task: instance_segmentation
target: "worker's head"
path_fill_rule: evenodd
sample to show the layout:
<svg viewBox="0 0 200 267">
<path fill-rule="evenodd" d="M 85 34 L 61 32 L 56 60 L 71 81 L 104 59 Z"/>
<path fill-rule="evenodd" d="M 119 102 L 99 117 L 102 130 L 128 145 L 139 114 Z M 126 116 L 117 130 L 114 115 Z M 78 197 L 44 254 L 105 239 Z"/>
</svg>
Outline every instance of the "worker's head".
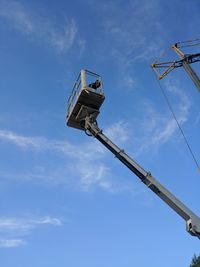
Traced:
<svg viewBox="0 0 200 267">
<path fill-rule="evenodd" d="M 98 78 L 95 82 L 96 88 L 99 88 L 101 85 L 100 79 L 99 81 Z"/>
</svg>

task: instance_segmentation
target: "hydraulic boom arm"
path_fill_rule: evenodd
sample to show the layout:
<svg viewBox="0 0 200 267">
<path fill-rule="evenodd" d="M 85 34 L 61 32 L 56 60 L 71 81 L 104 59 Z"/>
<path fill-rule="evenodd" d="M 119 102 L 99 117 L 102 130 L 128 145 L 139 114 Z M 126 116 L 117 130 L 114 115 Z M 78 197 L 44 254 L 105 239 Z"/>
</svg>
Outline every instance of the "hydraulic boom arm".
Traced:
<svg viewBox="0 0 200 267">
<path fill-rule="evenodd" d="M 178 214 L 186 221 L 186 228 L 188 232 L 192 235 L 198 237 L 200 240 L 200 218 L 196 215 L 169 191 L 163 186 L 152 176 L 150 172 L 147 172 L 132 159 L 121 149 L 117 146 L 107 137 L 103 133 L 101 129 L 99 129 L 94 119 L 90 116 L 86 118 L 84 127 L 87 133 L 89 133 L 97 139 L 108 149 L 126 166 L 150 189 L 159 197 Z"/>
</svg>

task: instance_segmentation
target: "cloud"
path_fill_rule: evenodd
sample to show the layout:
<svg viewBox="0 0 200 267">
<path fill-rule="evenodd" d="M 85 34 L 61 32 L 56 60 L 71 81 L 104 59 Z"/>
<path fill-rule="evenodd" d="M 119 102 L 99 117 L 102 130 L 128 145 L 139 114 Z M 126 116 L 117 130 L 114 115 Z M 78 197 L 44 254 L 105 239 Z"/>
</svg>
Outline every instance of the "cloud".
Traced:
<svg viewBox="0 0 200 267">
<path fill-rule="evenodd" d="M 44 216 L 46 217 L 35 218 L 31 217 L 31 218 L 8 217 L 10 218 L 6 217 L 0 218 L 0 247 L 3 248 L 9 248 L 16 247 L 27 244 L 26 240 L 24 240 L 24 236 L 30 235 L 34 229 L 38 228 L 40 226 L 45 225 L 60 226 L 62 225 L 62 221 L 58 218 L 51 217 L 49 216 Z"/>
<path fill-rule="evenodd" d="M 137 147 L 136 153 L 139 154 L 143 153 L 147 150 L 151 149 L 151 151 L 155 151 L 167 142 L 171 141 L 174 136 L 179 130 L 176 122 L 170 111 L 162 111 L 157 109 L 151 102 L 147 100 L 148 101 L 143 101 L 142 110 L 145 110 L 145 113 L 141 114 L 140 120 L 135 122 L 138 126 L 137 131 L 135 131 L 135 137 L 137 141 L 138 146 Z M 170 100 L 178 121 L 181 126 L 187 122 L 189 116 L 189 112 L 191 104 L 189 97 L 180 89 L 178 84 L 172 84 L 170 81 L 166 83 L 166 92 L 169 96 Z M 171 101 L 174 97 L 176 101 Z"/>
<path fill-rule="evenodd" d="M 36 152 L 46 152 L 50 151 L 57 152 L 57 155 L 62 153 L 68 166 L 62 166 L 62 169 L 56 169 L 56 171 L 49 171 L 42 168 L 37 168 L 36 171 L 22 175 L 17 175 L 17 179 L 22 179 L 34 181 L 48 181 L 53 184 L 66 182 L 66 172 L 72 176 L 79 176 L 79 186 L 84 190 L 88 190 L 90 186 L 99 184 L 100 185 L 106 174 L 107 167 L 98 162 L 102 162 L 104 156 L 105 150 L 96 140 L 83 144 L 72 144 L 66 141 L 54 140 L 50 140 L 46 138 L 42 137 L 31 137 L 20 135 L 10 131 L 0 130 L 0 140 L 6 142 L 12 143 L 22 149 L 28 150 L 32 150 Z"/>
<path fill-rule="evenodd" d="M 72 20 L 66 20 L 66 22 L 64 28 L 65 29 L 60 30 L 60 32 L 56 30 L 51 30 L 49 38 L 49 42 L 52 46 L 56 48 L 57 51 L 62 53 L 63 52 L 68 51 L 72 46 L 74 44 L 77 32 L 78 31 L 76 23 L 74 19 L 70 19 Z M 80 43 L 80 47 L 81 46 L 84 44 Z"/>
<path fill-rule="evenodd" d="M 27 148 L 25 147 L 30 147 L 36 149 L 40 149 L 45 146 L 45 144 L 46 140 L 43 138 L 35 138 L 23 136 L 13 133 L 12 131 L 0 130 L 0 140 L 5 140 L 11 142 L 20 147 Z"/>
<path fill-rule="evenodd" d="M 86 48 L 86 40 L 82 39 L 81 39 L 78 41 L 79 51 L 80 49 L 79 54 L 81 56 L 83 54 Z"/>
<path fill-rule="evenodd" d="M 37 151 L 46 151 L 50 150 L 59 152 L 69 156 L 69 157 L 79 159 L 86 159 L 86 160 L 94 158 L 96 159 L 100 157 L 104 152 L 105 151 L 96 141 L 85 144 L 79 144 L 75 145 L 65 140 L 51 140 L 47 138 L 43 137 L 35 137 L 20 135 L 15 133 L 15 132 L 4 130 L 0 130 L 0 140 L 10 142 L 23 149 L 31 149 Z"/>
<path fill-rule="evenodd" d="M 159 53 L 160 55 L 161 49 L 161 44 L 160 35 L 156 34 L 161 31 L 161 26 L 158 19 L 159 18 L 160 6 L 159 1 L 155 0 L 152 1 L 144 0 L 141 1 L 137 0 L 128 5 L 124 6 L 123 13 L 121 13 L 121 9 L 119 5 L 114 5 L 110 3 L 102 7 L 105 13 L 107 12 L 112 13 L 112 16 L 104 16 L 107 18 L 103 20 L 102 25 L 108 39 L 108 40 L 112 42 L 111 51 L 112 56 L 126 69 L 126 68 L 139 61 L 148 61 L 153 58 Z M 128 17 L 128 19 L 124 19 L 124 15 Z M 131 9 L 131 15 L 129 14 Z"/>
<path fill-rule="evenodd" d="M 35 26 L 32 19 L 30 15 L 31 15 L 25 7 L 20 2 L 14 1 L 7 1 L 1 0 L 0 3 L 0 16 L 3 18 L 7 19 L 13 26 L 15 28 L 27 34 L 28 34 L 32 33 L 36 31 Z"/>
<path fill-rule="evenodd" d="M 21 239 L 0 239 L 0 248 L 12 248 L 24 245 L 27 243 L 23 240 Z"/>
<path fill-rule="evenodd" d="M 108 173 L 109 169 L 106 165 L 100 162 L 99 163 L 94 165 L 89 162 L 89 165 L 86 160 L 77 164 L 78 171 L 80 175 L 81 179 L 80 180 L 80 185 L 83 191 L 89 191 L 92 187 L 97 186 L 101 188 L 106 189 L 108 192 L 112 187 L 113 186 L 111 182 L 108 178 Z"/>
<path fill-rule="evenodd" d="M 59 53 L 66 53 L 74 44 L 76 40 L 78 29 L 75 21 L 72 17 L 71 19 L 66 18 L 63 25 L 59 25 L 54 23 L 48 18 L 43 17 L 32 10 L 25 4 L 21 2 L 12 0 L 0 0 L 0 17 L 8 21 L 11 26 L 17 30 L 31 37 L 36 39 L 41 40 L 46 43 L 53 48 Z M 78 46 L 82 47 L 83 51 L 84 41 L 80 42 L 79 40 Z"/>
<path fill-rule="evenodd" d="M 112 141 L 117 142 L 119 143 L 117 144 L 122 144 L 126 143 L 129 139 L 129 133 L 128 129 L 129 127 L 129 123 L 127 122 L 120 121 L 116 123 L 115 123 L 109 127 L 105 130 L 105 134 L 108 135 L 108 136 Z"/>
<path fill-rule="evenodd" d="M 128 75 L 125 75 L 123 79 L 124 81 L 124 83 L 128 89 L 134 89 L 132 88 L 136 87 L 136 81 L 130 74 L 126 74 Z"/>
<path fill-rule="evenodd" d="M 22 232 L 26 232 L 36 227 L 36 225 L 43 224 L 60 225 L 62 224 L 60 219 L 54 218 L 47 216 L 45 217 L 34 219 L 29 219 L 21 218 L 23 219 L 15 218 L 0 218 L 0 231 L 5 230 L 11 230 L 15 231 L 17 230 Z"/>
<path fill-rule="evenodd" d="M 13 179 L 19 182 L 22 181 L 32 182 L 37 184 L 56 185 L 63 185 L 72 186 L 80 190 L 87 191 L 99 188 L 108 192 L 117 192 L 125 190 L 125 186 L 122 186 L 119 178 L 118 180 L 117 174 L 112 175 L 110 168 L 109 160 L 113 160 L 111 156 L 99 142 L 93 138 L 89 139 L 89 142 L 72 144 L 66 140 L 53 140 L 43 137 L 35 137 L 20 135 L 14 132 L 5 130 L 0 130 L 0 142 L 7 142 L 16 146 L 28 153 L 32 152 L 37 154 L 37 159 L 40 159 L 39 153 L 43 153 L 43 157 L 44 163 L 40 160 L 30 168 L 30 167 L 24 172 L 12 173 L 8 173 L 1 171 L 1 177 L 5 177 L 7 182 L 8 180 Z M 105 131 L 108 136 L 119 144 L 125 145 L 129 139 L 128 130 L 127 132 L 128 124 L 125 122 L 120 121 L 115 123 L 109 127 Z M 49 163 L 49 156 L 50 152 L 56 163 L 52 162 Z M 59 156 L 59 163 L 55 160 Z M 44 155 L 47 155 L 47 159 L 44 160 Z"/>
<path fill-rule="evenodd" d="M 162 26 L 160 22 L 161 6 L 159 0 L 134 0 L 136 1 L 131 1 L 126 5 L 123 6 L 123 12 L 121 12 L 121 4 L 119 0 L 114 6 L 111 1 L 101 2 L 98 4 L 93 6 L 94 10 L 98 9 L 98 13 L 100 24 L 100 31 L 98 31 L 98 38 L 105 41 L 99 45 L 95 46 L 96 54 L 101 52 L 101 61 L 102 57 L 107 63 L 108 59 L 114 65 L 115 77 L 116 86 L 119 91 L 123 85 L 124 90 L 128 90 L 141 87 L 141 79 L 146 80 L 146 69 L 153 62 L 155 58 L 163 52 L 166 45 L 165 42 L 165 33 L 163 34 Z M 146 64 L 142 66 L 137 64 Z M 162 39 L 160 36 L 162 32 Z M 140 69 L 140 75 L 138 72 Z M 98 47 L 98 52 L 96 47 Z"/>
</svg>

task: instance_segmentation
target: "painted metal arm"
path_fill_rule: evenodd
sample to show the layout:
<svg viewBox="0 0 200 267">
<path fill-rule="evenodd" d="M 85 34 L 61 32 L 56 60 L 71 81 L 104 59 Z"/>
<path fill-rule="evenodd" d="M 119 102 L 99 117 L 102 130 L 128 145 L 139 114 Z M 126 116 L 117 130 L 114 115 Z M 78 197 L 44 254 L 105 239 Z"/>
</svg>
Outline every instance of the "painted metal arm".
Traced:
<svg viewBox="0 0 200 267">
<path fill-rule="evenodd" d="M 98 128 L 97 124 L 95 122 L 91 117 L 87 117 L 85 121 L 85 130 L 95 137 L 97 139 L 108 149 L 126 166 L 150 189 L 159 197 L 178 214 L 186 221 L 186 228 L 188 232 L 192 235 L 198 237 L 200 240 L 200 218 L 196 215 L 179 200 L 169 191 L 163 186 L 152 176 L 150 172 L 146 172 L 140 165 L 131 158 L 121 149 L 112 142 L 108 137 L 103 134 L 102 130 Z"/>
</svg>

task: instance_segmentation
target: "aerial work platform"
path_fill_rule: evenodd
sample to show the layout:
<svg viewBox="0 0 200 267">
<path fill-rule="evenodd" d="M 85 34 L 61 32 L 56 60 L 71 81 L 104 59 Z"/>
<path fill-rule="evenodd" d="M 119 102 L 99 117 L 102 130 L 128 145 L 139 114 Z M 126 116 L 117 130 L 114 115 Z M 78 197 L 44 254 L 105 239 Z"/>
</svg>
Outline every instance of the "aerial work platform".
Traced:
<svg viewBox="0 0 200 267">
<path fill-rule="evenodd" d="M 67 125 L 71 127 L 79 129 L 84 130 L 84 122 L 86 117 L 92 116 L 95 121 L 99 113 L 99 110 L 105 98 L 103 88 L 102 80 L 101 76 L 95 73 L 91 72 L 87 70 L 81 70 L 81 71 L 76 81 L 71 94 L 68 100 L 67 107 Z"/>
<path fill-rule="evenodd" d="M 170 207 L 181 217 L 185 220 L 187 230 L 190 234 L 199 238 L 200 240 L 200 218 L 174 195 L 153 177 L 150 172 L 146 171 L 123 150 L 110 140 L 97 125 L 96 119 L 100 112 L 100 108 L 105 98 L 104 96 L 101 77 L 94 73 L 84 70 L 83 69 L 79 75 L 68 101 L 67 114 L 67 125 L 79 129 L 84 130 L 86 134 L 95 138 L 105 146 L 119 160 L 128 168 L 153 192 Z M 91 84 L 88 78 L 86 85 L 86 75 L 91 76 L 93 80 Z M 138 220 L 138 227 L 140 227 L 140 223 Z M 160 227 L 159 222 L 158 223 L 158 227 Z"/>
</svg>

